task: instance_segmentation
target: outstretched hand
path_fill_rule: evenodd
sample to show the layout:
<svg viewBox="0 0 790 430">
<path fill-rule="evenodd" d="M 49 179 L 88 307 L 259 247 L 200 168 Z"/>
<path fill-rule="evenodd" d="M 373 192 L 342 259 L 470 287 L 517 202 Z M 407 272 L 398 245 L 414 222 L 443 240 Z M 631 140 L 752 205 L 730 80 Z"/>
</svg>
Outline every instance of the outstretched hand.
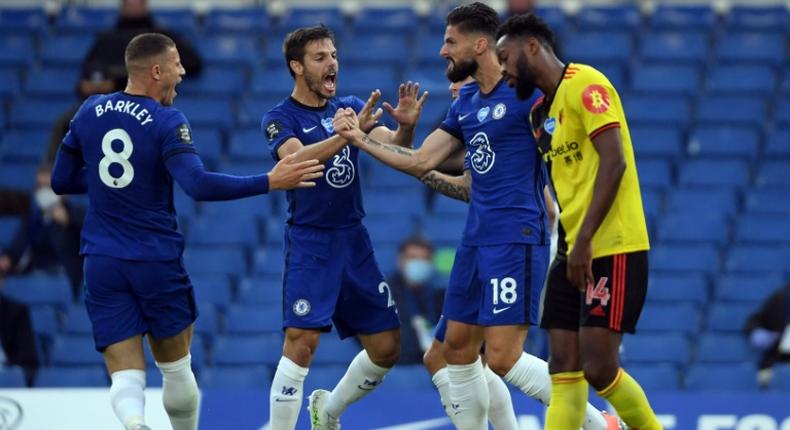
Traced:
<svg viewBox="0 0 790 430">
<path fill-rule="evenodd" d="M 374 111 L 374 107 L 378 101 L 381 95 L 381 93 L 378 89 L 373 91 L 363 107 L 358 114 L 358 118 L 360 129 L 366 133 L 368 133 L 376 124 L 383 114 L 383 110 L 379 108 Z"/>
<path fill-rule="evenodd" d="M 426 90 L 418 99 L 419 93 L 419 83 L 413 83 L 409 81 L 405 84 L 401 84 L 399 88 L 399 96 L 398 105 L 395 107 L 386 102 L 382 103 L 383 108 L 402 126 L 415 126 L 420 116 L 424 104 L 429 93 Z"/>
<path fill-rule="evenodd" d="M 270 190 L 288 190 L 296 188 L 303 188 L 314 187 L 316 184 L 312 181 L 323 176 L 324 165 L 319 163 L 317 159 L 296 162 L 296 154 L 291 154 L 280 160 L 268 174 Z"/>
</svg>

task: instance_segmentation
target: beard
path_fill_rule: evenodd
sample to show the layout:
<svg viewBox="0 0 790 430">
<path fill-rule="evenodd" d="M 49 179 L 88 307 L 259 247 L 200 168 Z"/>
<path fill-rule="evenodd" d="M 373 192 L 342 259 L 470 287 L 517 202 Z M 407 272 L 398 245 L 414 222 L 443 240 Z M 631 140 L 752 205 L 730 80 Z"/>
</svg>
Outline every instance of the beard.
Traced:
<svg viewBox="0 0 790 430">
<path fill-rule="evenodd" d="M 457 62 L 449 61 L 448 67 L 446 71 L 446 77 L 452 82 L 459 82 L 476 73 L 478 68 L 478 65 L 476 61 L 472 60 L 460 61 Z"/>
<path fill-rule="evenodd" d="M 522 53 L 516 64 L 516 68 L 518 75 L 516 79 L 515 91 L 517 96 L 520 100 L 525 100 L 531 97 L 536 87 L 535 81 L 531 72 L 529 71 L 527 57 Z"/>
<path fill-rule="evenodd" d="M 319 97 L 323 99 L 329 99 L 334 96 L 334 91 L 330 94 L 325 94 L 326 89 L 323 84 L 323 76 L 312 76 L 311 74 L 305 73 L 304 78 L 306 83 L 309 90 Z"/>
</svg>

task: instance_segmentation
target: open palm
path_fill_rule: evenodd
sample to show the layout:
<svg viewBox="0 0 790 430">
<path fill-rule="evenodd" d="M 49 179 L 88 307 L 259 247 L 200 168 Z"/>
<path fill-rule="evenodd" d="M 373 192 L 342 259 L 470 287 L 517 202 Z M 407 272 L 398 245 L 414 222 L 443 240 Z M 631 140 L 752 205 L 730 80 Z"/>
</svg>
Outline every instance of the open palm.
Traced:
<svg viewBox="0 0 790 430">
<path fill-rule="evenodd" d="M 397 121 L 399 125 L 406 126 L 413 126 L 417 123 L 428 94 L 426 90 L 419 99 L 419 84 L 410 82 L 400 85 L 399 90 L 399 96 L 398 105 L 393 108 L 389 103 L 385 102 L 382 105 L 387 112 Z"/>
</svg>

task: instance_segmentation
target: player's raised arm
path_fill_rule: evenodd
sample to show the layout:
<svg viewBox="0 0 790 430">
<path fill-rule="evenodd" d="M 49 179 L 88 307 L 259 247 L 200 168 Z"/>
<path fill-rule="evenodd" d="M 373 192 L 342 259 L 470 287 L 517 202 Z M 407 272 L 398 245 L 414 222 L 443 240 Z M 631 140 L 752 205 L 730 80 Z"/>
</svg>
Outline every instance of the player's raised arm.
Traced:
<svg viewBox="0 0 790 430">
<path fill-rule="evenodd" d="M 428 136 L 419 149 L 411 149 L 392 144 L 379 141 L 370 134 L 361 130 L 355 113 L 350 109 L 345 109 L 343 115 L 335 118 L 335 131 L 356 146 L 370 154 L 387 165 L 419 178 L 433 170 L 457 148 L 461 145 L 461 141 L 443 130 L 437 129 Z"/>
<path fill-rule="evenodd" d="M 419 83 L 414 83 L 410 81 L 405 84 L 400 84 L 398 105 L 394 107 L 385 101 L 381 106 L 398 122 L 398 129 L 394 131 L 390 130 L 385 127 L 375 127 L 369 132 L 373 138 L 383 142 L 409 148 L 411 147 L 415 128 L 428 94 L 427 90 L 420 97 L 419 88 Z M 373 108 L 380 95 L 379 90 L 375 90 L 359 114 L 361 129 L 366 130 L 367 126 L 374 124 L 381 114 L 380 108 L 374 112 Z M 367 115 L 371 115 L 373 119 L 372 123 L 367 119 Z"/>
</svg>

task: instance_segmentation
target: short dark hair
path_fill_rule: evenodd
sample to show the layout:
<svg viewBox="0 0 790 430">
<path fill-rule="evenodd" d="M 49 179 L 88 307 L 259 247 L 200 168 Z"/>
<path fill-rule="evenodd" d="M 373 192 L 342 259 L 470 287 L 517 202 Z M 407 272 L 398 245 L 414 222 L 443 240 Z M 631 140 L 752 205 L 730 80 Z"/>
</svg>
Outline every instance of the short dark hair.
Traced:
<svg viewBox="0 0 790 430">
<path fill-rule="evenodd" d="M 415 235 L 410 237 L 400 244 L 398 249 L 398 253 L 402 254 L 408 246 L 416 246 L 424 248 L 433 254 L 433 246 L 429 240 L 424 237 L 420 235 Z"/>
<path fill-rule="evenodd" d="M 473 32 L 480 32 L 492 38 L 495 36 L 499 23 L 499 15 L 494 9 L 487 5 L 480 2 L 475 2 L 470 4 L 458 6 L 449 12 L 446 18 L 446 25 L 457 27 L 459 31 L 465 34 Z"/>
<path fill-rule="evenodd" d="M 534 37 L 545 46 L 553 49 L 555 45 L 555 39 L 553 31 L 550 28 L 540 17 L 532 13 L 526 13 L 509 17 L 502 25 L 499 29 L 496 36 L 497 40 L 504 36 L 515 37 Z"/>
<path fill-rule="evenodd" d="M 284 42 L 283 49 L 285 57 L 286 65 L 291 76 L 295 78 L 295 73 L 290 67 L 290 61 L 294 60 L 302 62 L 305 54 L 305 47 L 309 42 L 318 40 L 329 39 L 335 44 L 334 34 L 325 26 L 321 24 L 316 26 L 300 28 L 288 34 Z"/>
<path fill-rule="evenodd" d="M 176 46 L 175 42 L 169 37 L 160 33 L 143 33 L 134 37 L 128 44 L 125 50 L 125 63 L 128 70 L 130 63 L 137 61 L 147 59 L 162 54 L 168 49 Z"/>
</svg>

